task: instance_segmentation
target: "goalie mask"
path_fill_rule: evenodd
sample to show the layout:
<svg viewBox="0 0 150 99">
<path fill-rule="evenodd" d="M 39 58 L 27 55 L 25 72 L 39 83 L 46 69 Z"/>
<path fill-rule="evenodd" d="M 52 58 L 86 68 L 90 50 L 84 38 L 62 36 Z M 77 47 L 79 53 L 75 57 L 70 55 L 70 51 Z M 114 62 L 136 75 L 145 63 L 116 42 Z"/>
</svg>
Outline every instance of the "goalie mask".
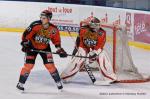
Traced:
<svg viewBox="0 0 150 99">
<path fill-rule="evenodd" d="M 100 20 L 97 18 L 95 17 L 92 19 L 91 20 L 89 23 L 90 28 L 94 31 L 97 32 L 99 30 L 100 26 Z"/>
</svg>

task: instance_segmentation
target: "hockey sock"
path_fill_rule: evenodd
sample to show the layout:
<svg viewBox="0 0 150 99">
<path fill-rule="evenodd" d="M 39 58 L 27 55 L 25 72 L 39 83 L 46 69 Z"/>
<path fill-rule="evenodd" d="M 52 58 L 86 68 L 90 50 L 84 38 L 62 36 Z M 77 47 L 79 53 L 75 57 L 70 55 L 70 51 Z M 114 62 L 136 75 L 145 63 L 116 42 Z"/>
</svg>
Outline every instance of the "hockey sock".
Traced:
<svg viewBox="0 0 150 99">
<path fill-rule="evenodd" d="M 19 82 L 23 84 L 25 84 L 26 81 L 29 75 L 29 73 L 25 73 L 24 75 L 20 75 Z"/>
<path fill-rule="evenodd" d="M 52 78 L 53 78 L 56 83 L 61 81 L 58 71 L 56 70 L 55 72 L 51 73 Z"/>
</svg>

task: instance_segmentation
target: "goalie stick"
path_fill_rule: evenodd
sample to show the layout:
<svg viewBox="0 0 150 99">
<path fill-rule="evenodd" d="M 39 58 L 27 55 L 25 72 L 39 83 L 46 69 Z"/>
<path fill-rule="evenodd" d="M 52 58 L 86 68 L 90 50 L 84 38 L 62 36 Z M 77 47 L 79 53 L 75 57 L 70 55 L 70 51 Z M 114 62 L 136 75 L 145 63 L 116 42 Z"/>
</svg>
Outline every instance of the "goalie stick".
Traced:
<svg viewBox="0 0 150 99">
<path fill-rule="evenodd" d="M 95 83 L 96 79 L 88 64 L 84 64 L 84 67 L 90 78 L 93 84 Z"/>
</svg>

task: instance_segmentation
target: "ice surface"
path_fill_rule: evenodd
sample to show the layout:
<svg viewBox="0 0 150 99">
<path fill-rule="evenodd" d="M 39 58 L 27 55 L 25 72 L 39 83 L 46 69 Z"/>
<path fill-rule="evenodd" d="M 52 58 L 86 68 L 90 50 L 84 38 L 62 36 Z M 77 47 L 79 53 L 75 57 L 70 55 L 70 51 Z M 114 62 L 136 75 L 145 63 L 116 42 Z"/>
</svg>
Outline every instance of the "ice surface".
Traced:
<svg viewBox="0 0 150 99">
<path fill-rule="evenodd" d="M 35 66 L 25 86 L 26 90 L 25 93 L 20 93 L 17 89 L 16 91 L 16 86 L 19 76 L 20 70 L 23 65 L 24 61 L 24 55 L 25 54 L 20 51 L 21 48 L 20 43 L 21 38 L 21 34 L 17 33 L 0 32 L 0 86 L 0 99 L 41 99 L 39 98 L 46 99 L 114 99 L 118 98 L 125 99 L 142 99 L 149 99 L 150 95 L 150 82 L 146 83 L 132 84 L 116 84 L 109 86 L 93 86 L 87 74 L 83 72 L 76 75 L 74 79 L 69 83 L 68 84 L 64 84 L 64 91 L 62 92 L 58 92 L 58 91 L 53 80 L 45 68 L 42 63 L 42 59 L 38 56 Z M 138 67 L 138 68 L 141 73 L 150 74 L 150 51 L 145 50 L 132 47 L 131 46 L 131 51 L 134 62 Z M 65 68 L 67 63 L 70 59 L 70 57 L 62 59 L 58 57 L 60 56 L 54 55 L 54 57 L 55 63 L 60 73 L 61 73 L 64 68 Z M 71 38 L 67 37 L 62 37 L 62 45 L 67 52 L 71 53 L 74 46 L 74 44 Z M 55 51 L 55 49 L 53 45 L 51 50 Z"/>
</svg>

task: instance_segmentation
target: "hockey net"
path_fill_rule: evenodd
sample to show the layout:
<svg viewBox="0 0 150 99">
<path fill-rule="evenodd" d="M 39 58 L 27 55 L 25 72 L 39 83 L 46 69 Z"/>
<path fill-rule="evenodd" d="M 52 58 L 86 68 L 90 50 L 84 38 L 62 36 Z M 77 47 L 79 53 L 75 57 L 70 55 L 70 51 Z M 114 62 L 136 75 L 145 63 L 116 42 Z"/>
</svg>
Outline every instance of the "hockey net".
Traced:
<svg viewBox="0 0 150 99">
<path fill-rule="evenodd" d="M 128 39 L 127 34 L 125 30 L 125 27 L 123 27 L 115 25 L 101 25 L 102 27 L 106 32 L 107 37 L 106 39 L 106 43 L 104 49 L 108 54 L 110 58 L 112 63 L 113 69 L 117 76 L 117 81 L 121 83 L 137 83 L 150 81 L 150 78 L 147 76 L 146 78 L 144 75 L 140 74 L 138 70 L 134 64 L 132 58 L 130 50 L 128 43 Z"/>
</svg>

